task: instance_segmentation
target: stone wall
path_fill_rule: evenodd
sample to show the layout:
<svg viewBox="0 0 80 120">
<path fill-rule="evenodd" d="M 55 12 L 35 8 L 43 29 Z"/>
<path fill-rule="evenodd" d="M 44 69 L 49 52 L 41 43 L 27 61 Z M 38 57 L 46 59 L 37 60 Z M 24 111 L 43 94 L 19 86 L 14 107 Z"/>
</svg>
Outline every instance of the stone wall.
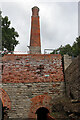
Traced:
<svg viewBox="0 0 80 120">
<path fill-rule="evenodd" d="M 11 109 L 9 113 L 9 117 L 12 118 L 35 118 L 35 113 L 38 108 L 43 106 L 49 109 L 49 111 L 51 111 L 52 103 L 51 105 L 51 100 L 55 98 L 56 96 L 56 98 L 62 96 L 64 91 L 63 90 L 63 82 L 54 82 L 56 83 L 50 82 L 52 83 L 48 82 L 46 83 L 15 83 L 11 84 L 13 83 L 10 83 L 6 84 L 8 83 L 3 84 L 2 88 L 6 91 L 10 98 L 11 102 Z M 36 100 L 36 97 L 34 101 L 31 100 L 35 97 L 38 96 L 39 96 Z M 43 96 L 41 95 L 44 95 L 45 96 L 43 100 L 42 101 Z M 41 96 L 42 98 L 39 97 Z"/>
<path fill-rule="evenodd" d="M 72 63 L 72 57 L 67 54 L 65 54 L 63 58 L 64 60 L 64 72 L 66 70 L 68 66 Z"/>
<path fill-rule="evenodd" d="M 9 112 L 9 117 L 12 118 L 33 118 L 37 117 L 35 115 L 36 110 L 41 107 L 45 107 L 51 111 L 52 104 L 51 102 L 55 97 L 57 98 L 61 96 L 63 96 L 64 90 L 64 76 L 63 78 L 61 55 L 45 55 L 37 54 L 35 55 L 29 54 L 27 55 L 6 55 L 3 57 L 3 61 L 2 80 L 2 86 L 0 83 L 0 87 L 6 92 L 9 97 L 11 101 L 11 108 Z"/>
<path fill-rule="evenodd" d="M 80 87 L 80 56 L 76 57 L 78 58 L 73 59 L 72 63 L 71 63 L 67 69 L 66 68 L 65 74 L 66 88 L 66 92 L 67 94 L 70 98 L 80 100 L 80 95 L 79 91 Z"/>
</svg>

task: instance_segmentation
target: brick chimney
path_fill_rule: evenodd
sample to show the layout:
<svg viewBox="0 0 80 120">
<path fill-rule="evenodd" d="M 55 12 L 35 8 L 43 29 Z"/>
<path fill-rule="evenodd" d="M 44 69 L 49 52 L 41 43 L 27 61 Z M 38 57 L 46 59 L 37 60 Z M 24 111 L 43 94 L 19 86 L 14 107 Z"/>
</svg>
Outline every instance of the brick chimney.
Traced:
<svg viewBox="0 0 80 120">
<path fill-rule="evenodd" d="M 30 43 L 30 47 L 29 45 L 30 50 L 30 54 L 41 54 L 41 49 L 40 36 L 40 30 L 39 17 L 39 8 L 36 6 L 35 5 L 32 9 L 31 23 L 31 30 Z"/>
</svg>

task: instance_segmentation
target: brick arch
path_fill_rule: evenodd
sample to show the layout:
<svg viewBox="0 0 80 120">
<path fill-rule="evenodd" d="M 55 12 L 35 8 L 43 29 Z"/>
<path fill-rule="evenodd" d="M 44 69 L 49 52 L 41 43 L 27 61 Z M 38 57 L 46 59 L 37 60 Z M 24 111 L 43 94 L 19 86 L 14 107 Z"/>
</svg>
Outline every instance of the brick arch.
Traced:
<svg viewBox="0 0 80 120">
<path fill-rule="evenodd" d="M 45 107 L 47 109 L 51 112 L 51 105 L 50 107 L 51 96 L 45 95 L 38 95 L 40 96 L 36 96 L 31 99 L 31 105 L 29 114 L 29 118 L 35 118 L 36 116 L 35 112 L 36 114 L 36 110 L 37 110 L 41 107 Z"/>
<path fill-rule="evenodd" d="M 7 107 L 7 108 L 11 109 L 11 102 L 9 97 L 5 90 L 4 91 L 1 87 L 0 90 L 0 98 L 2 102 L 3 106 L 3 107 Z"/>
</svg>

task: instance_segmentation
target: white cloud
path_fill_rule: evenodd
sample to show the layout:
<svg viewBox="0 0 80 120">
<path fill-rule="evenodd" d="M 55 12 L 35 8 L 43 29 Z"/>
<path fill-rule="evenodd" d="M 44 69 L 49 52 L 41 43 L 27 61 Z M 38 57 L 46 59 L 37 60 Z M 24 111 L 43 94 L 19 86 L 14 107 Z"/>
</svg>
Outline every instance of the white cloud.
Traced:
<svg viewBox="0 0 80 120">
<path fill-rule="evenodd" d="M 17 46 L 15 50 L 20 51 L 27 51 L 27 45 L 29 45 L 30 39 L 30 35 L 31 21 L 31 17 L 32 11 L 31 13 L 31 8 L 36 5 L 37 6 L 40 8 L 40 13 L 39 11 L 40 17 L 41 38 L 42 48 L 42 52 L 43 52 L 45 48 L 56 48 L 60 46 L 61 44 L 64 45 L 69 43 L 72 44 L 77 36 L 78 32 L 78 3 L 76 2 L 50 2 L 47 0 L 47 2 L 42 2 L 42 0 L 38 1 L 39 0 L 35 0 L 36 1 L 32 2 L 33 0 L 28 1 L 30 2 L 16 2 L 10 3 L 12 2 L 1 3 L 3 14 L 5 16 L 7 15 L 12 24 L 10 25 L 14 27 L 19 34 L 20 35 L 18 39 L 19 39 L 20 44 L 18 45 Z"/>
</svg>

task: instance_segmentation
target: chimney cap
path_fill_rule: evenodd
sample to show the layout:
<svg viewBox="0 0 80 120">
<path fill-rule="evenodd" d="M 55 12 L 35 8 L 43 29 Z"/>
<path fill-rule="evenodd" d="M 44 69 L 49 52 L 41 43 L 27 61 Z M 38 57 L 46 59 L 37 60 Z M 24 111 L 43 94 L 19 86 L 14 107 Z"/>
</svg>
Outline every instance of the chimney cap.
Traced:
<svg viewBox="0 0 80 120">
<path fill-rule="evenodd" d="M 36 6 L 35 5 L 32 9 L 32 12 L 35 8 L 36 9 L 39 11 L 39 8 Z"/>
</svg>

